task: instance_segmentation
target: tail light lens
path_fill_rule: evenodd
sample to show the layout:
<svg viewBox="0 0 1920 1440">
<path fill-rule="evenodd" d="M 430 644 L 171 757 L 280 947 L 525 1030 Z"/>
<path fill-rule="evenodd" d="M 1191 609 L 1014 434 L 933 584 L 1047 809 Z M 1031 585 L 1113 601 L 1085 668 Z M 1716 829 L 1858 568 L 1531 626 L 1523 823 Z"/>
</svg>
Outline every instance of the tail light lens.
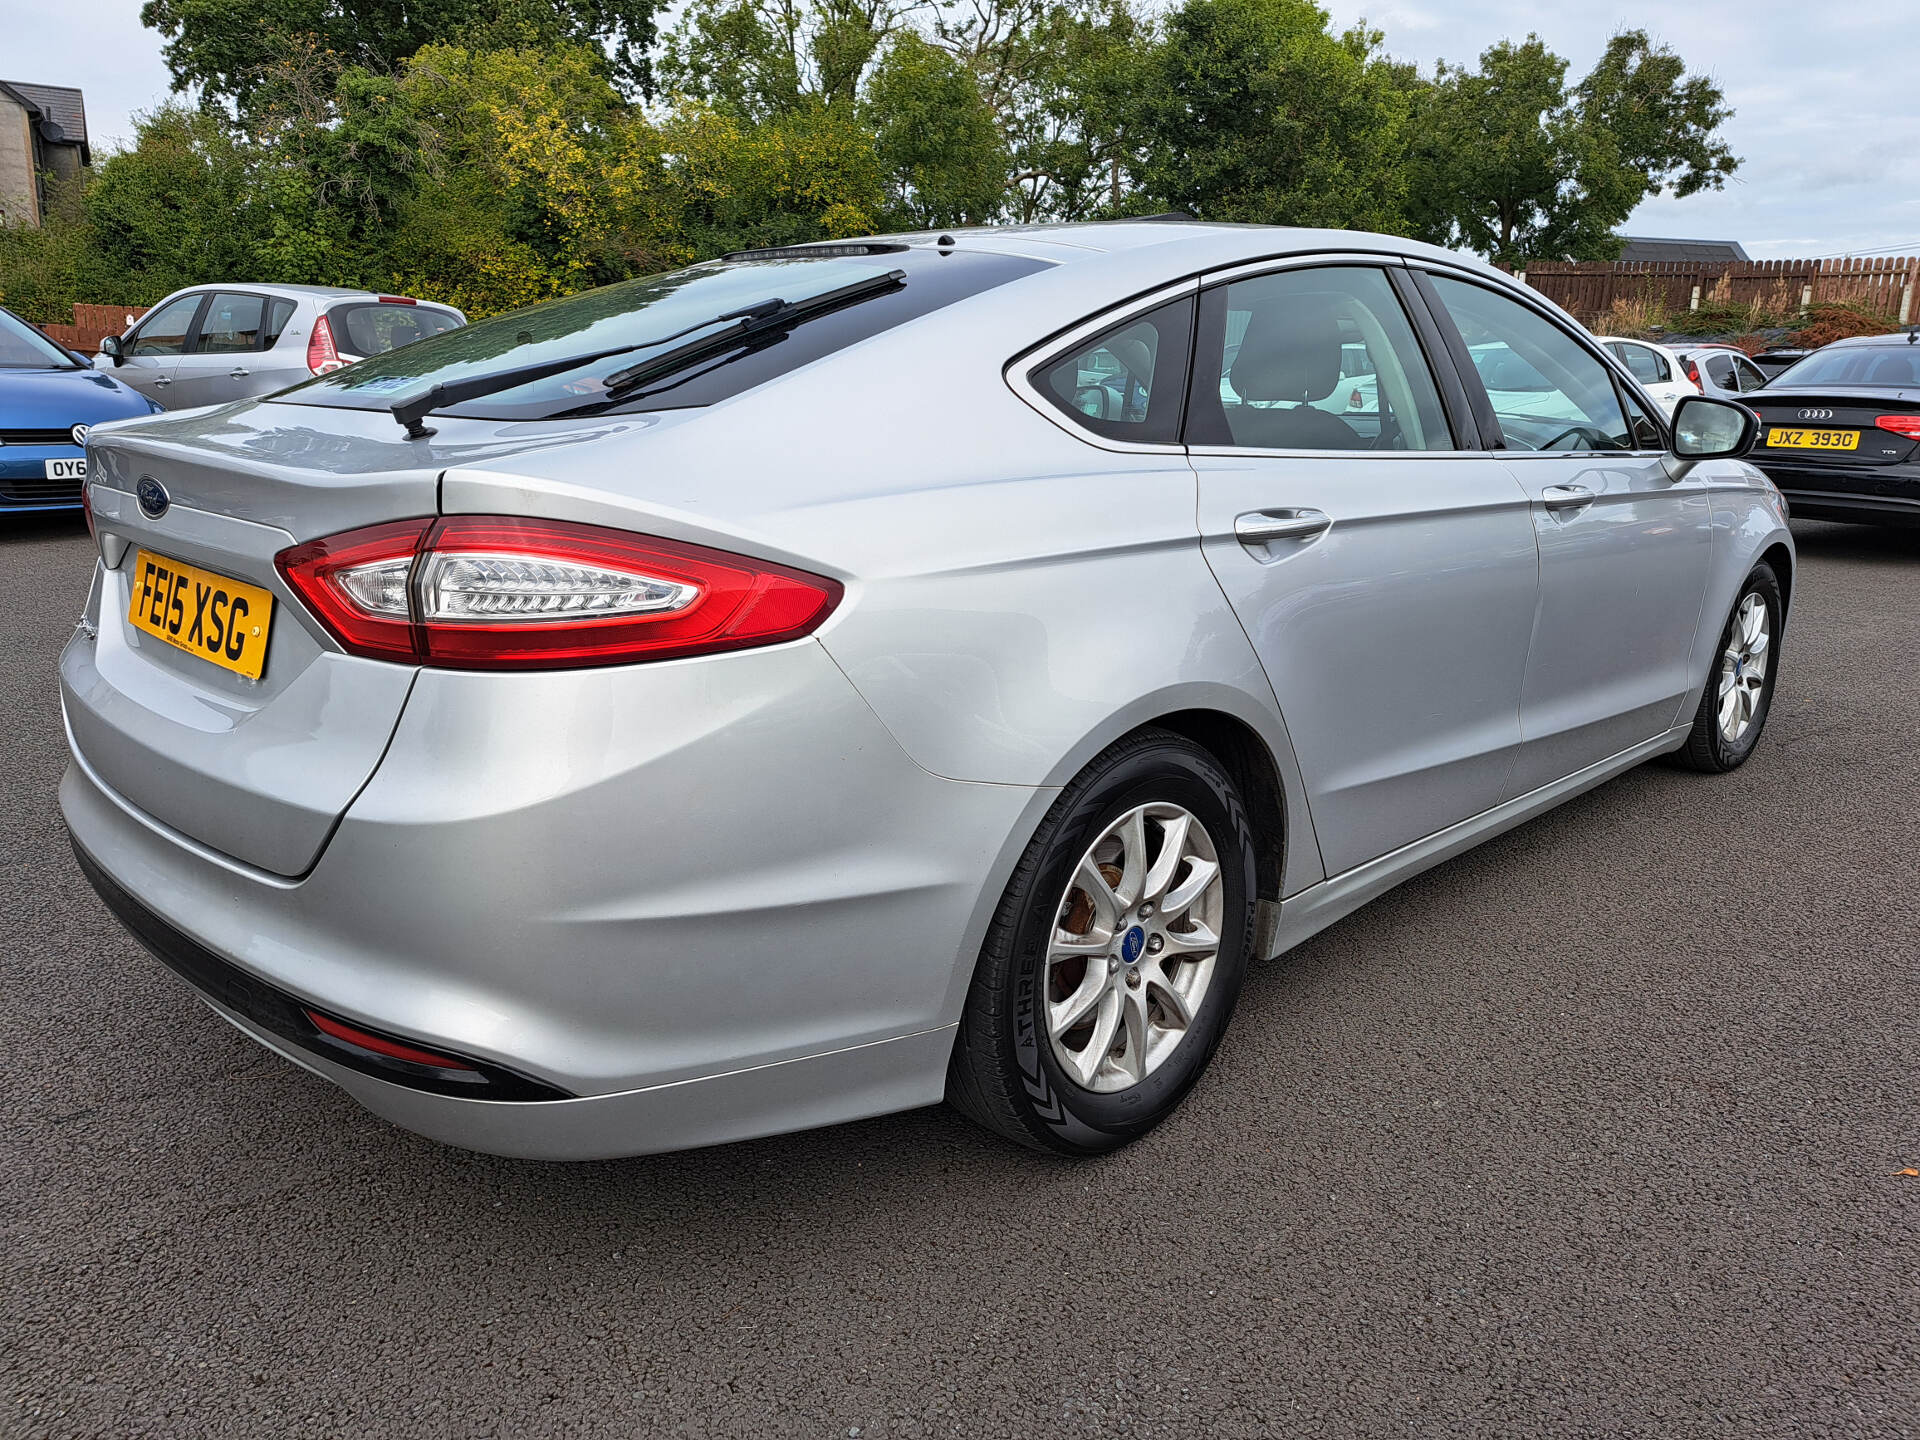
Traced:
<svg viewBox="0 0 1920 1440">
<path fill-rule="evenodd" d="M 843 588 L 834 580 L 709 548 L 588 525 L 514 517 L 459 516 L 398 522 L 332 536 L 283 551 L 276 562 L 287 581 L 346 649 L 355 654 L 460 669 L 556 669 L 630 663 L 770 645 L 810 634 L 837 606 Z"/>
<path fill-rule="evenodd" d="M 325 374 L 344 367 L 346 363 L 339 355 L 328 319 L 324 314 L 316 319 L 311 332 L 307 349 L 306 362 L 311 373 L 315 375 Z"/>
<path fill-rule="evenodd" d="M 83 478 L 80 485 L 80 500 L 85 520 L 90 536 L 97 540 L 97 526 L 90 493 L 90 481 Z"/>
<path fill-rule="evenodd" d="M 1690 359 L 1683 362 L 1684 371 L 1687 379 L 1697 387 L 1701 387 L 1701 378 L 1697 364 Z"/>
<path fill-rule="evenodd" d="M 1879 428 L 1912 439 L 1920 439 L 1920 414 L 1911 415 L 1883 416 L 1877 417 L 1874 423 Z"/>
</svg>

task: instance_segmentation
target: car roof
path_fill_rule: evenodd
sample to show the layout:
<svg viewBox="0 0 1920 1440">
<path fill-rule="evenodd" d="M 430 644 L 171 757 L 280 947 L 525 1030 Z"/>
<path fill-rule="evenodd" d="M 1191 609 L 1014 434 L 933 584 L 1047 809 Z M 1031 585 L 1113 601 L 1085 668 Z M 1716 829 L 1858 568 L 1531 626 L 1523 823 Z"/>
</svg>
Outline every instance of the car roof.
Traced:
<svg viewBox="0 0 1920 1440">
<path fill-rule="evenodd" d="M 377 299 L 381 293 L 359 288 L 271 282 L 232 281 L 230 282 L 206 283 L 185 287 L 173 293 L 177 295 L 193 294 L 217 291 L 234 291 L 260 293 L 288 298 L 335 299 Z M 452 309 L 441 302 L 421 300 L 416 303 Z"/>
<path fill-rule="evenodd" d="M 1900 346 L 1919 343 L 1913 339 L 1911 331 L 1901 331 L 1890 334 L 1867 336 L 1848 337 L 1836 340 L 1823 348 L 1890 346 Z"/>
<path fill-rule="evenodd" d="M 1155 248 L 1167 252 L 1192 254 L 1198 267 L 1205 268 L 1297 253 L 1388 253 L 1421 258 L 1512 279 L 1477 257 L 1401 237 L 1368 232 L 1197 220 L 1178 214 L 1114 220 L 957 228 L 857 237 L 869 243 L 936 245 L 949 240 L 954 247 L 1036 255 L 1059 264 Z"/>
</svg>

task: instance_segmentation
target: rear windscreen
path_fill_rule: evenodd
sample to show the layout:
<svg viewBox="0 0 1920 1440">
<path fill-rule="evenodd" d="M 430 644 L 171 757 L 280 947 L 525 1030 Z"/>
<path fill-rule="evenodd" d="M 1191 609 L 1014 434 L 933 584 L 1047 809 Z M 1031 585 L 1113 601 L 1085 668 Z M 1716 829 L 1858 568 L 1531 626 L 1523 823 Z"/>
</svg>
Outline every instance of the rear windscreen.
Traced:
<svg viewBox="0 0 1920 1440">
<path fill-rule="evenodd" d="M 420 340 L 462 327 L 461 319 L 451 312 L 423 306 L 368 302 L 336 306 L 327 312 L 337 349 L 343 352 L 363 357 L 382 355 Z"/>
<path fill-rule="evenodd" d="M 384 408 L 433 386 L 583 356 L 580 365 L 436 413 L 507 420 L 549 419 L 593 402 L 606 390 L 605 380 L 682 336 L 720 328 L 727 316 L 776 300 L 800 302 L 896 270 L 905 272 L 901 285 L 771 334 L 646 387 L 645 394 L 613 400 L 611 409 L 628 412 L 709 405 L 754 387 L 840 349 L 972 295 L 1049 267 L 1051 262 L 1007 255 L 891 247 L 877 253 L 851 254 L 846 247 L 816 254 L 792 250 L 720 261 L 608 286 L 491 318 L 404 349 L 367 359 L 280 393 L 279 401 L 364 409 Z M 592 359 L 611 349 L 626 353 Z"/>
<path fill-rule="evenodd" d="M 1834 348 L 1815 352 L 1769 381 L 1770 388 L 1781 389 L 1809 385 L 1822 386 L 1831 385 L 1898 388 L 1920 388 L 1920 345 L 1902 344 Z"/>
</svg>

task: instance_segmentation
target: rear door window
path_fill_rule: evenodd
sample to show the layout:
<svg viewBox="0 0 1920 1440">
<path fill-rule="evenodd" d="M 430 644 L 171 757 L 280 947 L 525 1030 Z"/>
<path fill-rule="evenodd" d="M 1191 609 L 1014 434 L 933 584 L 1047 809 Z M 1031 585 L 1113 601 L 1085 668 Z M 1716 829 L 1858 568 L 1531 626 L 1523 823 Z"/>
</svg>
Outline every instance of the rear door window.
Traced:
<svg viewBox="0 0 1920 1440">
<path fill-rule="evenodd" d="M 1072 353 L 1041 368 L 1031 377 L 1037 390 L 1086 429 L 1104 437 L 1143 443 L 1175 444 L 1179 437 L 1179 412 L 1184 396 L 1193 299 L 1188 296 L 1125 322 L 1076 348 Z"/>
<path fill-rule="evenodd" d="M 328 311 L 328 319 L 338 350 L 355 356 L 366 357 L 382 355 L 420 340 L 462 327 L 457 314 L 436 307 L 378 302 L 337 305 Z"/>
<path fill-rule="evenodd" d="M 1407 316 L 1384 273 L 1368 266 L 1289 269 L 1210 288 L 1202 294 L 1195 348 L 1195 370 L 1185 438 L 1191 445 L 1300 450 L 1449 450 L 1454 446 L 1432 375 Z"/>
<path fill-rule="evenodd" d="M 259 349 L 266 302 L 263 296 L 241 293 L 217 292 L 210 297 L 190 353 L 213 354 L 249 353 Z"/>
<path fill-rule="evenodd" d="M 1646 346 L 1630 344 L 1612 346 L 1614 353 L 1621 358 L 1635 378 L 1646 384 L 1663 383 L 1671 378 L 1663 358 Z"/>
<path fill-rule="evenodd" d="M 1717 387 L 1723 390 L 1736 390 L 1737 386 L 1732 358 L 1723 353 L 1709 354 L 1703 359 L 1702 366 L 1711 382 Z"/>
</svg>

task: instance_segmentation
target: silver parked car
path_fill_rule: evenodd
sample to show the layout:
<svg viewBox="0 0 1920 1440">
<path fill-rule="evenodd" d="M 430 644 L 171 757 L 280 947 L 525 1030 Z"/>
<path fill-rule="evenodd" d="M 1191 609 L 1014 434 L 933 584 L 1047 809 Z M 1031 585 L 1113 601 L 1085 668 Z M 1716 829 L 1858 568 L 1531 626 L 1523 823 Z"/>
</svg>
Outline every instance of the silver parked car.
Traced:
<svg viewBox="0 0 1920 1440">
<path fill-rule="evenodd" d="M 1683 373 L 1704 394 L 1723 397 L 1737 397 L 1760 389 L 1768 383 L 1769 375 L 1743 352 L 1732 346 L 1714 345 L 1675 347 L 1674 353 Z"/>
<path fill-rule="evenodd" d="M 1656 755 L 1723 772 L 1750 756 L 1766 722 L 1796 558 L 1778 493 L 1742 456 L 1755 422 L 1737 403 L 1690 397 L 1669 432 L 1633 379 L 1558 309 L 1484 264 L 1386 236 L 1148 221 L 901 237 L 747 253 L 479 323 L 250 403 L 98 428 L 89 447 L 100 565 L 60 676 L 73 756 L 60 799 L 83 870 L 123 921 L 233 1025 L 408 1128 L 476 1149 L 539 1157 L 611 1156 L 739 1139 L 948 1100 L 1010 1138 L 1072 1154 L 1114 1148 L 1168 1116 L 1221 1042 L 1248 963 L 1281 953 L 1396 883 Z M 1494 352 L 1525 364 L 1522 402 L 1503 411 L 1475 366 Z M 1373 377 L 1362 404 L 1321 407 L 1348 371 Z"/>
<path fill-rule="evenodd" d="M 205 285 L 178 291 L 162 300 L 120 336 L 104 339 L 94 364 L 168 409 L 184 409 L 266 395 L 350 364 L 465 325 L 464 313 L 449 306 L 355 289 L 298 285 Z"/>
</svg>

